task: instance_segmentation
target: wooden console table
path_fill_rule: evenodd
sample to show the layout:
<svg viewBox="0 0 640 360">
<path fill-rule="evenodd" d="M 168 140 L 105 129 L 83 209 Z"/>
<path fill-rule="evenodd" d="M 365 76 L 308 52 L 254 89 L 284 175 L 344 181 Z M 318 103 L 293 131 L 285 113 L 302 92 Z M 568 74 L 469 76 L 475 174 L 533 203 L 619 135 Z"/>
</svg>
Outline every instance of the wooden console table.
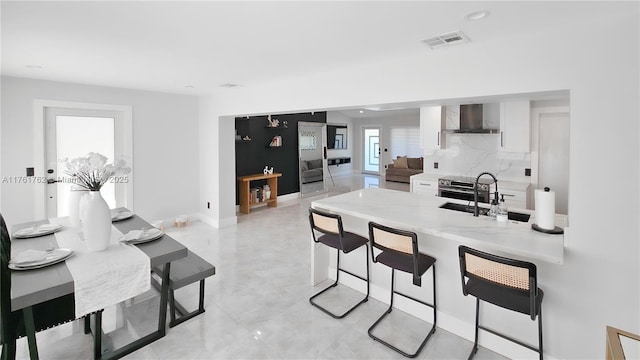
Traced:
<svg viewBox="0 0 640 360">
<path fill-rule="evenodd" d="M 637 359 L 640 352 L 640 337 L 638 335 L 609 326 L 606 326 L 606 360 L 614 360 Z"/>
<path fill-rule="evenodd" d="M 252 206 L 266 203 L 270 207 L 277 207 L 277 198 L 278 194 L 277 187 L 277 178 L 283 175 L 280 173 L 275 173 L 271 174 L 257 174 L 241 176 L 237 177 L 239 188 L 240 212 L 247 214 L 249 214 Z M 263 180 L 266 179 L 270 189 L 270 196 L 266 201 L 255 203 L 251 203 L 250 182 L 257 180 Z"/>
</svg>

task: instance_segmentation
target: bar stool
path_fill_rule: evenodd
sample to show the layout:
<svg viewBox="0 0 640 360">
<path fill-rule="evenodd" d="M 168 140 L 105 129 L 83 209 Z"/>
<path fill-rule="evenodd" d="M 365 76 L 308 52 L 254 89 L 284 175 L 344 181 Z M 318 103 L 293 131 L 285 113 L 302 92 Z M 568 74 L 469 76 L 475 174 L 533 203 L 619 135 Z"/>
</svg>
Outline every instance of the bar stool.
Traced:
<svg viewBox="0 0 640 360">
<path fill-rule="evenodd" d="M 334 283 L 316 294 L 309 299 L 310 303 L 334 318 L 339 319 L 344 317 L 361 304 L 368 301 L 369 291 L 369 264 L 368 249 L 365 249 L 366 257 L 366 278 L 348 271 L 340 268 L 340 252 L 347 254 L 363 246 L 367 247 L 368 239 L 353 233 L 344 231 L 341 216 L 336 214 L 333 214 L 310 208 L 309 211 L 309 220 L 314 243 L 322 243 L 337 250 L 336 279 Z M 339 275 L 341 271 L 367 282 L 367 292 L 365 297 L 359 302 L 342 314 L 338 315 L 317 304 L 314 299 L 328 290 L 337 286 L 339 281 Z M 316 238 L 316 231 L 323 234 Z"/>
<path fill-rule="evenodd" d="M 479 328 L 539 353 L 539 358 L 543 360 L 542 313 L 541 306 L 544 294 L 542 290 L 537 287 L 537 272 L 535 264 L 528 262 L 506 258 L 483 252 L 460 245 L 459 250 L 459 258 L 462 283 L 462 291 L 465 296 L 471 295 L 476 297 L 475 333 L 474 345 L 468 359 L 472 359 L 477 351 Z M 537 348 L 483 326 L 479 325 L 479 308 L 480 300 L 514 311 L 529 315 L 534 322 L 538 317 L 538 337 L 539 343 Z"/>
<path fill-rule="evenodd" d="M 417 356 L 423 348 L 432 334 L 436 331 L 437 316 L 436 311 L 436 284 L 435 265 L 436 259 L 428 255 L 419 252 L 418 248 L 417 233 L 396 229 L 378 224 L 373 222 L 369 222 L 369 233 L 373 262 L 379 262 L 391 268 L 391 300 L 388 310 L 367 330 L 370 337 L 407 357 L 413 358 Z M 409 354 L 400 349 L 373 335 L 372 330 L 392 311 L 394 293 L 429 307 L 433 308 L 433 325 L 415 353 Z M 430 304 L 394 290 L 394 284 L 395 270 L 413 274 L 413 284 L 421 287 L 421 276 L 431 268 L 432 269 L 433 281 L 433 303 Z M 373 253 L 375 248 L 381 251 L 376 257 Z"/>
</svg>

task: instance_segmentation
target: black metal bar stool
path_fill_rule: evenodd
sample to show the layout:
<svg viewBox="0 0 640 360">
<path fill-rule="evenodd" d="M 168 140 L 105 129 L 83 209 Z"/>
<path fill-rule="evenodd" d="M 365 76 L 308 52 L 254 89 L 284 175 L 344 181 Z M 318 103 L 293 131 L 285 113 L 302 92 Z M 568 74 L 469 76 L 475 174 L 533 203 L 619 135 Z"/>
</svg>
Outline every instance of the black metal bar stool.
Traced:
<svg viewBox="0 0 640 360">
<path fill-rule="evenodd" d="M 309 299 L 310 303 L 334 318 L 343 318 L 358 306 L 368 300 L 369 292 L 369 264 L 368 249 L 366 249 L 366 278 L 348 271 L 340 268 L 340 252 L 347 254 L 362 246 L 367 247 L 368 239 L 353 233 L 344 231 L 341 216 L 324 212 L 310 208 L 309 211 L 309 218 L 313 240 L 315 243 L 322 243 L 337 250 L 336 279 L 333 284 L 316 294 Z M 342 314 L 338 315 L 317 304 L 314 299 L 328 290 L 337 286 L 339 281 L 339 275 L 341 271 L 367 282 L 367 292 L 365 297 L 359 302 Z M 316 238 L 316 231 L 323 234 Z"/>
<path fill-rule="evenodd" d="M 423 348 L 432 334 L 436 331 L 437 316 L 436 311 L 436 284 L 435 265 L 436 259 L 428 255 L 419 252 L 418 248 L 417 233 L 396 229 L 371 222 L 369 222 L 369 233 L 373 262 L 379 262 L 391 268 L 391 299 L 389 307 L 385 313 L 369 328 L 368 332 L 370 337 L 407 357 L 413 358 L 417 356 Z M 373 335 L 372 330 L 392 311 L 394 293 L 429 307 L 433 308 L 433 324 L 430 330 L 419 346 L 416 352 L 412 354 L 407 353 L 400 349 Z M 413 274 L 413 284 L 421 287 L 421 277 L 430 268 L 432 269 L 433 281 L 433 304 L 428 303 L 394 290 L 395 270 Z M 375 248 L 382 251 L 377 256 L 373 254 Z"/>
<path fill-rule="evenodd" d="M 459 246 L 459 257 L 462 282 L 462 288 L 464 296 L 471 295 L 476 297 L 475 334 L 474 344 L 468 359 L 472 359 L 477 351 L 479 328 L 539 353 L 539 358 L 543 360 L 542 313 L 541 306 L 544 294 L 542 290 L 537 287 L 537 274 L 536 265 L 532 263 L 498 256 L 463 246 Z M 479 325 L 479 310 L 480 300 L 514 311 L 529 315 L 534 322 L 538 317 L 538 337 L 539 343 L 537 348 L 494 330 Z"/>
</svg>

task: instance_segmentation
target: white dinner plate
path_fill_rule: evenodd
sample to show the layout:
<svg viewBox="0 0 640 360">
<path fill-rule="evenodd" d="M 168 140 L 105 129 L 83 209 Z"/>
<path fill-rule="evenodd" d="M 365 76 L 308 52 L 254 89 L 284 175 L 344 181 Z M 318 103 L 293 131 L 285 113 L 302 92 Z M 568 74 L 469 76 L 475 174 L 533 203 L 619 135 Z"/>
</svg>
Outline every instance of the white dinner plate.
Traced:
<svg viewBox="0 0 640 360">
<path fill-rule="evenodd" d="M 52 265 L 64 261 L 74 254 L 72 249 L 59 248 L 49 251 L 28 250 L 22 253 L 18 254 L 15 258 L 11 260 L 8 267 L 13 270 L 27 270 L 36 269 Z M 39 252 L 41 253 L 39 257 Z"/>
<path fill-rule="evenodd" d="M 133 217 L 134 213 L 129 211 L 122 211 L 118 212 L 115 212 L 111 214 L 112 222 L 115 222 L 125 220 L 130 218 Z"/>
<path fill-rule="evenodd" d="M 156 240 L 160 238 L 164 235 L 164 232 L 156 228 L 150 228 L 152 229 L 140 230 L 135 230 L 131 231 L 123 236 L 122 242 L 129 244 L 140 244 Z M 131 234 L 137 235 L 136 231 L 143 231 L 137 237 L 131 238 Z"/>
<path fill-rule="evenodd" d="M 39 224 L 41 225 L 36 225 L 16 231 L 11 235 L 15 238 L 30 238 L 47 235 L 54 233 L 62 229 L 62 226 L 57 224 Z"/>
</svg>

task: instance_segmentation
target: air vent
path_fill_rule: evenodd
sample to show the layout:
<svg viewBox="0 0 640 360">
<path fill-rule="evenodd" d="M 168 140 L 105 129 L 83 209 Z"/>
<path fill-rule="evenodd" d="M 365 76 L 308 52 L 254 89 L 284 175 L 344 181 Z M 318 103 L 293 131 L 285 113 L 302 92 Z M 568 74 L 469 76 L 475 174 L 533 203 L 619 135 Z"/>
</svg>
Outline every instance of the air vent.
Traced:
<svg viewBox="0 0 640 360">
<path fill-rule="evenodd" d="M 238 84 L 230 83 L 227 83 L 219 85 L 220 87 L 231 88 L 237 87 L 241 86 Z"/>
<path fill-rule="evenodd" d="M 421 41 L 433 49 L 439 48 L 451 45 L 465 43 L 469 42 L 469 39 L 460 31 L 455 31 L 426 39 Z"/>
</svg>

